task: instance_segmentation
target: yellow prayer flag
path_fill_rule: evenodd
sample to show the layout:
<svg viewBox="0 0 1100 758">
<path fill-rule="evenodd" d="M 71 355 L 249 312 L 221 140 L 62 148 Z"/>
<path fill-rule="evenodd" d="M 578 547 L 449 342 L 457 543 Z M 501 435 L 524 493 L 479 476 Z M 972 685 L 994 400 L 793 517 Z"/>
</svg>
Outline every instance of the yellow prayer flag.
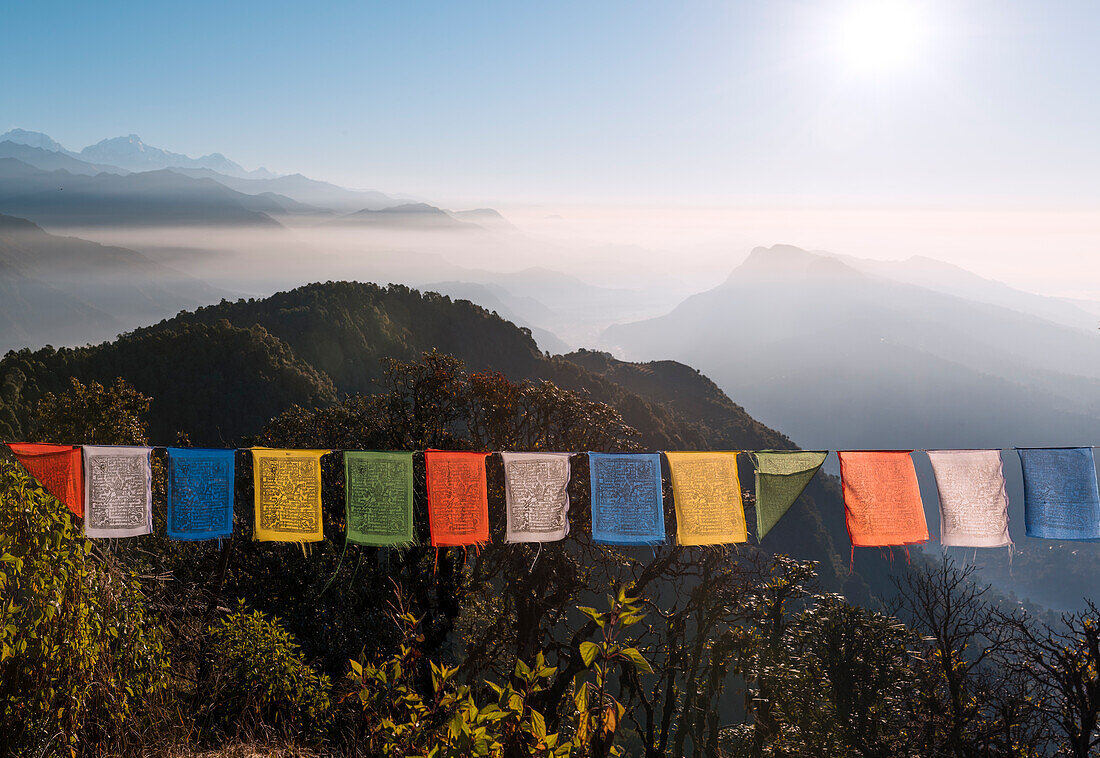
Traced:
<svg viewBox="0 0 1100 758">
<path fill-rule="evenodd" d="M 666 452 L 672 482 L 677 525 L 677 542 L 682 545 L 703 545 L 747 542 L 747 530 L 738 472 L 736 452 Z"/>
<path fill-rule="evenodd" d="M 252 448 L 255 492 L 255 541 L 315 542 L 323 539 L 321 503 L 321 482 L 320 459 L 329 450 L 282 450 L 266 448 Z"/>
</svg>

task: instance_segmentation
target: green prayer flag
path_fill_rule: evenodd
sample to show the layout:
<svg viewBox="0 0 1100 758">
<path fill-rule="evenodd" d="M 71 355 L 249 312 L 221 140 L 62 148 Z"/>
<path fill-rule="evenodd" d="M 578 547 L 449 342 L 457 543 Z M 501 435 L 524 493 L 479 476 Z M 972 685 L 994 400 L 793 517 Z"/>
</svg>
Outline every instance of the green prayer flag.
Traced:
<svg viewBox="0 0 1100 758">
<path fill-rule="evenodd" d="M 827 457 L 827 451 L 793 451 L 760 451 L 753 454 L 756 465 L 755 483 L 756 489 L 757 540 L 760 541 L 785 514 L 805 489 Z"/>
<path fill-rule="evenodd" d="M 356 452 L 344 452 L 347 531 L 347 541 L 367 546 L 400 546 L 413 544 L 413 452 Z"/>
</svg>

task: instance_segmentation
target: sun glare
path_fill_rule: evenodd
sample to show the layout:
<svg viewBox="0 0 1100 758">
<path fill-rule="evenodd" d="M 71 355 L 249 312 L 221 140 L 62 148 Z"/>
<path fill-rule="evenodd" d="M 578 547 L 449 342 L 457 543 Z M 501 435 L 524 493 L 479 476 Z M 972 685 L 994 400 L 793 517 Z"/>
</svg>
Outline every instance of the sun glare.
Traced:
<svg viewBox="0 0 1100 758">
<path fill-rule="evenodd" d="M 865 75 L 879 75 L 891 73 L 912 66 L 917 62 L 925 35 L 924 20 L 916 3 L 909 0 L 857 0 L 839 19 L 834 40 L 841 60 L 853 72 Z"/>
</svg>

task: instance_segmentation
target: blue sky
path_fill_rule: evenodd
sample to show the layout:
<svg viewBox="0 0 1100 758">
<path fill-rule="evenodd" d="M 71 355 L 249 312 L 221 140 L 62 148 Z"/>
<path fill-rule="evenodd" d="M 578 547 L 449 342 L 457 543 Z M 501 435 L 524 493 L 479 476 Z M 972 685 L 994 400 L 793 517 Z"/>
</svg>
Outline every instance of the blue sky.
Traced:
<svg viewBox="0 0 1100 758">
<path fill-rule="evenodd" d="M 369 2 L 7 3 L 0 31 L 0 131 L 16 126 L 45 131 L 73 150 L 108 136 L 138 132 L 147 143 L 195 155 L 219 151 L 250 168 L 261 165 L 359 186 L 454 200 L 534 202 L 692 204 L 809 202 L 905 205 L 988 203 L 1060 207 L 1094 205 L 1100 194 L 1100 2 L 912 1 L 918 31 L 903 62 L 870 59 L 854 66 L 844 48 L 848 22 L 861 0 L 738 2 L 513 2 Z"/>
</svg>

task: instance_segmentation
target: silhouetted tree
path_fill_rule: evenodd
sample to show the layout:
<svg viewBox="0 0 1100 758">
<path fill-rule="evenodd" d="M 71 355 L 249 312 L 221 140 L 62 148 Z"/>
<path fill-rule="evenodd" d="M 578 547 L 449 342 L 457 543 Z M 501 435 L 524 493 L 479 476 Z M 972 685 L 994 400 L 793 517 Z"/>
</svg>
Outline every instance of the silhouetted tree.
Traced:
<svg viewBox="0 0 1100 758">
<path fill-rule="evenodd" d="M 1009 627 L 1003 626 L 996 606 L 990 602 L 991 586 L 975 582 L 975 566 L 958 567 L 949 557 L 941 561 L 924 561 L 894 580 L 898 590 L 898 614 L 923 636 L 933 686 L 925 691 L 932 742 L 943 755 L 964 756 L 1006 755 L 1023 747 L 1034 748 L 1041 738 L 1032 713 L 1021 707 L 1027 695 L 1027 681 L 1002 664 L 1015 643 Z"/>
<path fill-rule="evenodd" d="M 1100 748 L 1100 611 L 1091 600 L 1086 600 L 1086 610 L 1062 615 L 1057 625 L 1039 623 L 1024 615 L 1002 616 L 1002 623 L 1014 632 L 1014 656 L 1005 664 L 1017 667 L 1031 679 L 1027 703 L 1053 730 L 1060 753 L 1080 758 L 1095 756 Z"/>
</svg>

